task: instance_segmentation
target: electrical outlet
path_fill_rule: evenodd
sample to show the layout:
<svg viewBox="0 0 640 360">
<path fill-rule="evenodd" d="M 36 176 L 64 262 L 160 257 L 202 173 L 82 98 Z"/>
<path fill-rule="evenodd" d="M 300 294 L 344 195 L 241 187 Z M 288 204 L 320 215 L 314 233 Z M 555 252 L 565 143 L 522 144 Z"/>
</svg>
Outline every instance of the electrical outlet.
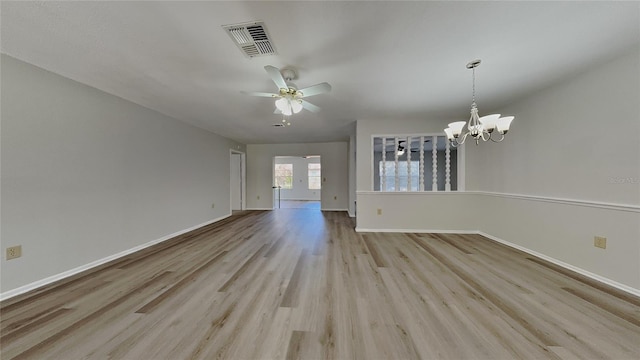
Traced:
<svg viewBox="0 0 640 360">
<path fill-rule="evenodd" d="M 377 210 L 377 215 L 382 215 L 382 210 L 383 209 L 379 208 Z"/>
<path fill-rule="evenodd" d="M 337 200 L 337 196 L 334 196 L 334 200 Z"/>
<path fill-rule="evenodd" d="M 606 243 L 607 239 L 605 237 L 595 236 L 594 239 L 594 246 L 599 248 L 606 249 Z"/>
<path fill-rule="evenodd" d="M 15 246 L 6 248 L 6 260 L 9 260 L 21 257 L 22 254 L 21 245 L 17 245 L 19 246 Z"/>
</svg>

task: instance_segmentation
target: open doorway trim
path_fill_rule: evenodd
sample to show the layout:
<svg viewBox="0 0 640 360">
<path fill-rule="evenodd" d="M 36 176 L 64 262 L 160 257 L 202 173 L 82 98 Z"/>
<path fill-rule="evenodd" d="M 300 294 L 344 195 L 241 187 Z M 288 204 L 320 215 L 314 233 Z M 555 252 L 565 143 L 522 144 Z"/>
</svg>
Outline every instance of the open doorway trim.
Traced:
<svg viewBox="0 0 640 360">
<path fill-rule="evenodd" d="M 282 201 L 290 205 L 283 208 L 309 208 L 305 206 L 289 206 L 293 204 L 301 205 L 310 202 L 317 203 L 313 208 L 317 207 L 322 210 L 324 181 L 322 169 L 322 155 L 281 155 L 280 154 L 272 156 L 272 174 L 273 184 L 272 188 L 273 204 L 273 209 L 281 208 Z M 316 164 L 320 165 L 318 178 L 320 187 L 310 188 L 309 164 Z M 290 165 L 290 170 L 284 167 L 280 173 L 281 177 L 277 177 L 277 172 L 276 167 L 279 164 L 286 164 Z M 289 171 L 291 172 L 290 177 L 286 175 Z M 278 184 L 283 185 L 283 187 L 279 189 Z M 276 179 L 280 179 L 280 182 Z"/>
<path fill-rule="evenodd" d="M 233 149 L 230 149 L 230 161 L 234 154 L 240 154 L 241 164 L 240 168 L 241 172 L 240 178 L 241 180 L 241 185 L 240 189 L 241 193 L 241 210 L 245 210 L 247 208 L 246 205 L 246 156 L 245 152 Z M 231 189 L 232 184 L 230 182 L 229 192 L 230 196 L 229 201 L 230 208 L 230 212 L 232 212 L 233 206 L 232 202 Z M 231 168 L 230 170 L 229 176 L 231 179 Z"/>
</svg>

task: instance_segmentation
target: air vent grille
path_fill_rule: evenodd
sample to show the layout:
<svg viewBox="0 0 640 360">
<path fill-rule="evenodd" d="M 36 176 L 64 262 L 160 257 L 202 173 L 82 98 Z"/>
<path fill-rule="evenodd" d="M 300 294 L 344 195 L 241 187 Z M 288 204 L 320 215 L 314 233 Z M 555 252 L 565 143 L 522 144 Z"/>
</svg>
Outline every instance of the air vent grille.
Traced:
<svg viewBox="0 0 640 360">
<path fill-rule="evenodd" d="M 276 53 L 275 47 L 269 37 L 266 27 L 263 22 L 257 21 L 255 22 L 227 25 L 222 26 L 230 37 L 242 52 L 249 58 L 260 56 L 275 55 Z"/>
</svg>

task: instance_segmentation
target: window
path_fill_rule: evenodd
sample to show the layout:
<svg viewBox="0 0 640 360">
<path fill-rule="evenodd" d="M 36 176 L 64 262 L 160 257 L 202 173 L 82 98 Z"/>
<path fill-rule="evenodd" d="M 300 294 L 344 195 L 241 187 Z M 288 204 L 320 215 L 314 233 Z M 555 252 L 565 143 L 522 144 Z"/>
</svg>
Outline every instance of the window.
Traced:
<svg viewBox="0 0 640 360">
<path fill-rule="evenodd" d="M 404 191 L 458 191 L 458 153 L 456 148 L 451 147 L 445 135 L 437 134 L 418 134 L 414 135 L 400 135 L 378 136 L 373 137 L 373 191 L 385 191 L 389 192 Z"/>
<path fill-rule="evenodd" d="M 292 189 L 293 179 L 293 164 L 275 164 L 275 169 L 274 173 L 275 179 L 275 186 L 279 186 L 284 189 Z"/>
<path fill-rule="evenodd" d="M 321 167 L 320 163 L 309 163 L 308 166 L 308 189 L 312 190 L 321 189 Z"/>
</svg>

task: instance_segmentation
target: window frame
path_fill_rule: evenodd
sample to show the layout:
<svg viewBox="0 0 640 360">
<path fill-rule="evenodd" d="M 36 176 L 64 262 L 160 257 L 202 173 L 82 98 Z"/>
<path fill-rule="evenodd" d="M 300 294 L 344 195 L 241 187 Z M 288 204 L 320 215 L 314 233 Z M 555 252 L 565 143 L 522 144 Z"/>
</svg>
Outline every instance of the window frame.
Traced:
<svg viewBox="0 0 640 360">
<path fill-rule="evenodd" d="M 307 163 L 307 186 L 308 190 L 321 190 L 322 186 L 321 163 L 317 162 L 319 163 Z M 312 189 L 311 185 L 312 183 L 311 179 L 313 178 L 317 178 L 317 182 L 318 186 L 317 188 L 313 187 Z M 310 172 L 315 170 L 319 171 L 318 176 L 313 175 L 315 176 L 310 175 Z M 313 166 L 317 165 L 318 167 L 317 169 L 313 169 L 309 168 L 313 165 Z"/>
<path fill-rule="evenodd" d="M 293 163 L 275 163 L 274 166 L 274 186 L 289 190 L 293 189 L 293 176 L 294 172 Z M 289 165 L 291 169 L 290 174 L 289 176 L 278 175 L 278 168 L 277 170 L 278 165 Z M 290 178 L 289 184 L 288 188 L 285 183 L 285 185 L 281 185 L 281 183 L 277 180 L 280 178 Z"/>
</svg>

